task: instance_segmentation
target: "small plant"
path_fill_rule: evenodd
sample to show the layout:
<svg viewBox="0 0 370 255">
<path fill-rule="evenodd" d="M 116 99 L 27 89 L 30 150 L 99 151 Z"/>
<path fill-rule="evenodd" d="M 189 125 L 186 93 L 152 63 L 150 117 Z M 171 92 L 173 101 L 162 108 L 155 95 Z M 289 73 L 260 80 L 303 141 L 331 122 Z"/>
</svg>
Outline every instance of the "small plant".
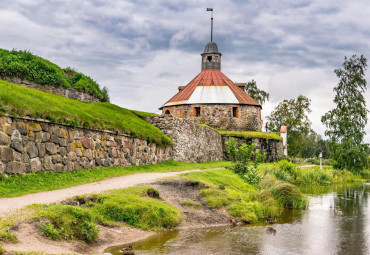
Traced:
<svg viewBox="0 0 370 255">
<path fill-rule="evenodd" d="M 191 208 L 196 210 L 201 208 L 202 205 L 199 202 L 191 200 L 183 200 L 185 201 L 181 201 L 181 203 L 183 206 Z"/>
<path fill-rule="evenodd" d="M 260 154 L 259 149 L 255 149 L 255 145 L 253 144 L 249 145 L 244 143 L 238 147 L 236 140 L 234 138 L 230 137 L 228 142 L 226 142 L 228 155 L 230 156 L 233 165 L 226 167 L 231 170 L 237 174 L 245 181 L 252 185 L 256 185 L 261 181 L 261 177 L 258 175 L 257 168 L 258 164 L 264 161 L 266 154 Z M 251 163 L 250 161 L 254 155 L 254 159 Z"/>
<path fill-rule="evenodd" d="M 1 230 L 0 231 L 0 241 L 3 242 L 9 242 L 14 243 L 18 242 L 18 240 L 16 236 L 7 231 Z"/>
<path fill-rule="evenodd" d="M 5 254 L 5 250 L 0 244 L 0 255 L 1 255 Z"/>
</svg>

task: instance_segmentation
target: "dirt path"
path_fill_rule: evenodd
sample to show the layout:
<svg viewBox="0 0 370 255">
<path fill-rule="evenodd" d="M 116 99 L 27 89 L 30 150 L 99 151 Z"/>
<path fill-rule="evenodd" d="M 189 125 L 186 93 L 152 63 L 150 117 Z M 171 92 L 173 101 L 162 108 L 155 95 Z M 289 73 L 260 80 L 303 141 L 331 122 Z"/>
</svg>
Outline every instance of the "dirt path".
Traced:
<svg viewBox="0 0 370 255">
<path fill-rule="evenodd" d="M 67 198 L 79 195 L 91 193 L 97 193 L 112 189 L 123 188 L 144 184 L 147 184 L 152 182 L 159 178 L 170 177 L 175 176 L 181 173 L 185 173 L 195 171 L 202 171 L 200 170 L 187 170 L 187 171 L 160 173 L 138 173 L 136 174 L 106 179 L 98 182 L 86 184 L 58 190 L 36 193 L 31 194 L 19 197 L 9 198 L 0 198 L 0 216 L 28 205 L 35 204 L 48 204 L 62 201 Z"/>
</svg>

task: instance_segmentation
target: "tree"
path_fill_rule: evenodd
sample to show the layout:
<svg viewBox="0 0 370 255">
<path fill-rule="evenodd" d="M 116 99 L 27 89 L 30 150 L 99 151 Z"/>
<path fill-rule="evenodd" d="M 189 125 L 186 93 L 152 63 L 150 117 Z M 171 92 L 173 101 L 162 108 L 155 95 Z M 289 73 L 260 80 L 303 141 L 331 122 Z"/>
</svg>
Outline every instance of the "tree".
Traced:
<svg viewBox="0 0 370 255">
<path fill-rule="evenodd" d="M 368 145 L 362 143 L 365 134 L 364 130 L 367 122 L 367 113 L 369 112 L 366 108 L 366 101 L 364 97 L 367 82 L 364 77 L 367 64 L 366 58 L 362 55 L 358 57 L 354 54 L 350 59 L 344 58 L 343 68 L 333 70 L 339 79 L 338 86 L 334 88 L 335 96 L 334 101 L 336 107 L 325 114 L 321 119 L 322 123 L 327 127 L 325 133 L 330 139 L 330 149 L 338 167 L 348 169 L 352 171 L 360 171 L 366 166 L 367 162 L 366 150 Z"/>
<path fill-rule="evenodd" d="M 249 81 L 245 86 L 244 91 L 253 98 L 260 104 L 262 105 L 267 101 L 269 100 L 269 93 L 259 89 L 258 88 L 255 81 L 252 78 L 252 81 Z"/>
<path fill-rule="evenodd" d="M 269 126 L 272 127 L 277 126 L 275 127 L 279 128 L 284 125 L 287 125 L 288 137 L 287 141 L 288 147 L 288 151 L 289 155 L 295 156 L 299 156 L 304 147 L 307 145 L 307 141 L 305 138 L 311 130 L 311 123 L 308 118 L 308 115 L 311 111 L 310 106 L 311 100 L 303 95 L 301 95 L 296 98 L 298 99 L 285 100 L 279 104 L 274 110 L 267 118 L 270 122 Z"/>
</svg>

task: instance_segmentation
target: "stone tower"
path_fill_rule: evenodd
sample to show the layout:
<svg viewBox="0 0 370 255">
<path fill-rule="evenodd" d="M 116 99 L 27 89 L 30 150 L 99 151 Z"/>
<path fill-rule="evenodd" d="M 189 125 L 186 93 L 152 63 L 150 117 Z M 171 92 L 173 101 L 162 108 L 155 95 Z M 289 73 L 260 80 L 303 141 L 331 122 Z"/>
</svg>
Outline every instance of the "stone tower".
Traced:
<svg viewBox="0 0 370 255">
<path fill-rule="evenodd" d="M 244 91 L 244 84 L 237 84 L 233 82 L 225 75 L 221 71 L 221 55 L 215 42 L 208 42 L 201 56 L 201 73 L 196 76 L 192 81 L 185 86 L 178 86 L 179 91 L 161 107 L 163 114 L 170 114 L 177 117 L 190 119 L 197 123 L 201 123 L 206 124 L 217 129 L 236 130 L 261 131 L 261 105 Z"/>
</svg>

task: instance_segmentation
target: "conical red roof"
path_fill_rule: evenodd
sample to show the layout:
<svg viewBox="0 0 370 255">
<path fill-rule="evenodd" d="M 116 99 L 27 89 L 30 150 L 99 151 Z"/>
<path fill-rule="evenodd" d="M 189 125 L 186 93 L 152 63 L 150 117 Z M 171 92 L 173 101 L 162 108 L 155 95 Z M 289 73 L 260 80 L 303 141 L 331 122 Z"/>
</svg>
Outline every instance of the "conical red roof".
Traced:
<svg viewBox="0 0 370 255">
<path fill-rule="evenodd" d="M 195 78 L 173 97 L 162 106 L 161 108 L 166 106 L 188 104 L 197 104 L 218 103 L 222 104 L 226 103 L 231 104 L 242 104 L 260 106 L 258 102 L 247 94 L 247 93 L 237 86 L 225 75 L 218 69 L 206 69 L 201 71 Z"/>
</svg>

